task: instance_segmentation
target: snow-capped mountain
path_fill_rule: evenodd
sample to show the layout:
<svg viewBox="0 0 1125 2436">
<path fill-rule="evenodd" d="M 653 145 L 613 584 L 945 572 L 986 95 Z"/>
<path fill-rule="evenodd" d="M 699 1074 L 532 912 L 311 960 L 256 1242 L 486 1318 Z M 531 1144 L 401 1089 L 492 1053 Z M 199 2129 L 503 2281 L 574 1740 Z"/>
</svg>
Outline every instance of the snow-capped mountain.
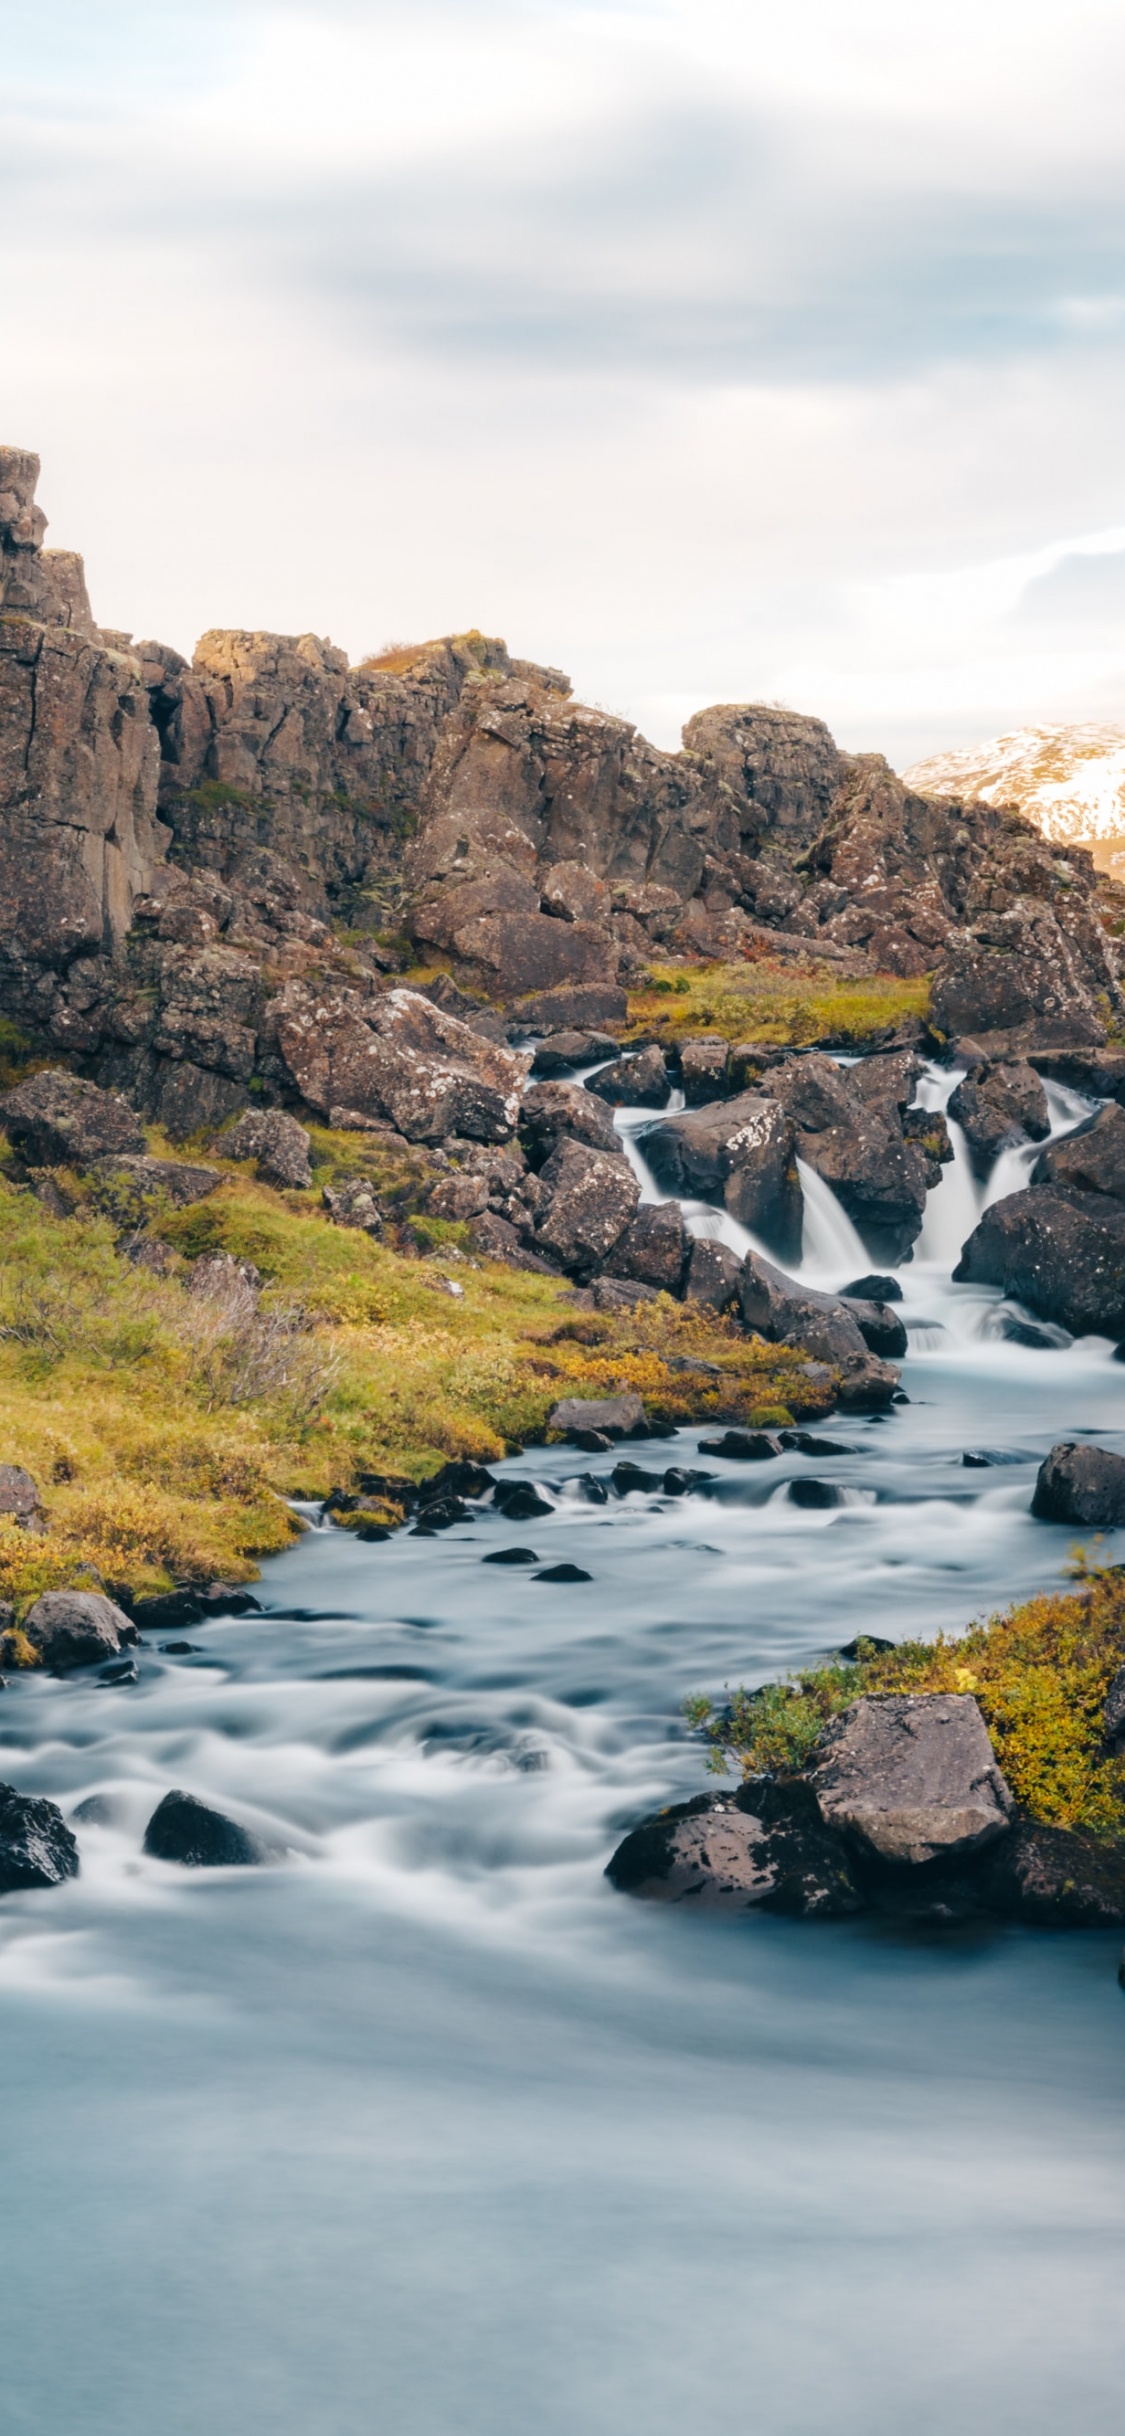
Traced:
<svg viewBox="0 0 1125 2436">
<path fill-rule="evenodd" d="M 926 795 L 976 796 L 990 803 L 1012 802 L 1051 839 L 1064 844 L 1125 838 L 1125 724 L 1026 726 L 981 745 L 930 757 L 902 773 L 910 786 Z"/>
</svg>

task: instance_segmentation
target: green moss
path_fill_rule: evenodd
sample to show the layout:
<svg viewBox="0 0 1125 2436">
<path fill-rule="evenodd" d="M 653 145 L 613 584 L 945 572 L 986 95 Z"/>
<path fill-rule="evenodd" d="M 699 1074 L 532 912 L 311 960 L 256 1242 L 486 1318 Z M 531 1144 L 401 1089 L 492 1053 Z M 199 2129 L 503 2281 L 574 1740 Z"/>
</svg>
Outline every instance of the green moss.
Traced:
<svg viewBox="0 0 1125 2436">
<path fill-rule="evenodd" d="M 1110 1682 L 1125 1659 L 1125 1569 L 1090 1567 L 1079 1557 L 1080 1590 L 1045 1594 L 974 1626 L 959 1640 L 941 1634 L 933 1644 L 907 1640 L 888 1653 L 862 1644 L 855 1664 L 834 1660 L 753 1692 L 738 1688 L 720 1710 L 704 1697 L 688 1703 L 684 1714 L 710 1745 L 710 1766 L 721 1774 L 731 1762 L 748 1774 L 791 1774 L 802 1768 L 826 1720 L 857 1698 L 898 1693 L 969 1692 L 977 1699 L 1005 1776 L 1022 1808 L 1047 1824 L 1088 1829 L 1102 1835 L 1125 1836 L 1125 1756 L 1107 1756 L 1102 1743 L 1102 1714 Z"/>
</svg>

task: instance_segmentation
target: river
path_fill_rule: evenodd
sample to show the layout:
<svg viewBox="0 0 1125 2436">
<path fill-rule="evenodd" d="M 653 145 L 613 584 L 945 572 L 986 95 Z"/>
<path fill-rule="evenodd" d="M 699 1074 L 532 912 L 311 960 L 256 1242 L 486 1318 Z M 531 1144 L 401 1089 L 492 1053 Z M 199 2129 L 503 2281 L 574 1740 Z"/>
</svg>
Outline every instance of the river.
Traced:
<svg viewBox="0 0 1125 2436">
<path fill-rule="evenodd" d="M 4 1697 L 0 1775 L 65 1807 L 102 1795 L 103 1823 L 81 1825 L 82 1877 L 52 1894 L 7 1898 L 0 1913 L 0 2011 L 6 2118 L 2 2259 L 4 2426 L 18 2436 L 691 2436 L 713 2422 L 765 2436 L 1107 2436 L 1121 2421 L 1125 2252 L 1125 2009 L 1113 1980 L 1120 1937 L 990 1928 L 909 1935 L 882 1923 L 707 1919 L 619 1898 L 601 1874 L 614 1842 L 645 1809 L 703 1785 L 701 1756 L 678 1717 L 685 1693 L 756 1681 L 869 1630 L 895 1637 L 957 1626 L 1061 1575 L 1071 1534 L 1030 1520 L 1033 1472 L 1054 1438 L 1086 1432 L 1120 1446 L 1122 1372 L 1101 1340 L 1037 1350 L 1004 1340 L 995 1293 L 951 1286 L 949 1272 L 982 1198 L 955 1128 L 956 1162 L 932 1194 L 917 1258 L 902 1269 L 909 1404 L 826 1427 L 850 1452 L 746 1467 L 714 1463 L 714 1496 L 587 1501 L 578 1476 L 613 1461 L 537 1449 L 505 1468 L 550 1490 L 552 1513 L 516 1528 L 488 1512 L 439 1537 L 366 1544 L 318 1526 L 264 1571 L 261 1614 L 192 1627 L 193 1657 L 144 1650 L 136 1687 L 24 1679 Z M 177 1872 L 140 1855 L 143 1822 L 171 1784 L 237 1809 L 285 1852 L 259 1871 Z M 837 1286 L 871 1265 L 830 1192 L 809 1177 L 803 1276 Z M 551 1586 L 481 1559 L 514 1540 L 586 1568 L 589 1584 Z M 794 1507 L 787 1482 L 810 1472 L 840 1484 L 845 1501 L 828 1511 Z M 651 1197 L 640 1110 L 617 1120 Z M 988 1194 L 1026 1182 L 1027 1153 L 1001 1160 Z M 699 1433 L 683 1431 L 652 1459 L 690 1463 Z M 1089 1104 L 1053 1092 L 1052 1122 L 1066 1130 Z M 698 1208 L 692 1223 L 746 1244 L 730 1221 Z M 931 1069 L 921 1096 L 940 1105 L 952 1079 Z"/>
</svg>

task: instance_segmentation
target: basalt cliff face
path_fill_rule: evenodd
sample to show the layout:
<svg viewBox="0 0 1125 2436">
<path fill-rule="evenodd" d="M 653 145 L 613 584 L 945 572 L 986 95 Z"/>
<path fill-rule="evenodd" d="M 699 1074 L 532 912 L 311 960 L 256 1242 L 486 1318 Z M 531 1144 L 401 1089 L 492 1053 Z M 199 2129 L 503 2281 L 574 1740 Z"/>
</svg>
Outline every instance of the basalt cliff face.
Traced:
<svg viewBox="0 0 1125 2436">
<path fill-rule="evenodd" d="M 0 1012 L 40 1050 L 126 1095 L 180 1138 L 218 1121 L 248 1100 L 379 1117 L 386 1108 L 364 1088 L 405 1021 L 386 1004 L 401 969 L 428 956 L 450 967 L 445 1006 L 503 1042 L 505 1026 L 614 1020 L 624 986 L 652 959 L 820 956 L 843 972 L 934 973 L 934 1022 L 944 1034 L 1022 1045 L 1097 1044 L 1122 1008 L 1115 931 L 1125 900 L 1085 855 L 1051 844 L 1009 808 L 913 792 L 876 756 L 844 756 L 821 722 L 768 706 L 720 705 L 689 721 L 680 753 L 656 751 L 626 722 L 576 703 L 562 673 L 513 658 L 502 643 L 472 632 L 354 666 L 326 640 L 235 631 L 205 634 L 190 665 L 172 649 L 97 628 L 77 556 L 45 550 L 32 453 L 0 449 Z"/>
</svg>

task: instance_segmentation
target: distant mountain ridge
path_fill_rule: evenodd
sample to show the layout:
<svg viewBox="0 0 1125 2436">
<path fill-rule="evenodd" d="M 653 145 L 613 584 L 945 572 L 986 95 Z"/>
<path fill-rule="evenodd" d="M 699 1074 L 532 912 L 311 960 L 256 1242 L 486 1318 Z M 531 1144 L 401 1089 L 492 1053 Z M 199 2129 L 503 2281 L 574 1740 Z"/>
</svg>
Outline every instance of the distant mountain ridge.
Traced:
<svg viewBox="0 0 1125 2436">
<path fill-rule="evenodd" d="M 1064 844 L 1125 839 L 1125 723 L 1031 725 L 976 746 L 924 759 L 902 774 L 912 788 L 928 796 L 975 796 L 993 805 L 1010 802 L 1035 823 L 1048 840 Z"/>
</svg>

